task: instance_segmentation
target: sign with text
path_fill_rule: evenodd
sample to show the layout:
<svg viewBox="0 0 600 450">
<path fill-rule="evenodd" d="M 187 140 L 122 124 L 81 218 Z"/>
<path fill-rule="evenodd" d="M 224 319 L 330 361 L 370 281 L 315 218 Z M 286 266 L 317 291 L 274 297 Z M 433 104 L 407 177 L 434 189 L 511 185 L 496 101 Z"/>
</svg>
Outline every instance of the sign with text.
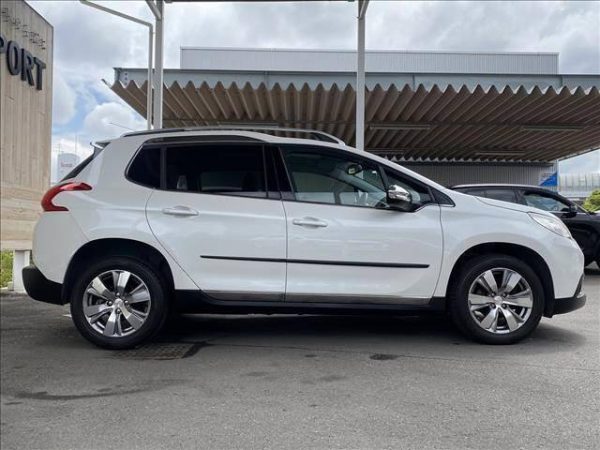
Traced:
<svg viewBox="0 0 600 450">
<path fill-rule="evenodd" d="M 14 40 L 7 40 L 5 36 L 0 33 L 0 54 L 5 54 L 6 62 L 9 74 L 16 76 L 20 75 L 22 81 L 26 81 L 31 86 L 35 86 L 37 90 L 42 90 L 43 86 L 43 72 L 47 65 L 41 60 L 34 56 L 27 50 L 23 48 Z"/>
</svg>

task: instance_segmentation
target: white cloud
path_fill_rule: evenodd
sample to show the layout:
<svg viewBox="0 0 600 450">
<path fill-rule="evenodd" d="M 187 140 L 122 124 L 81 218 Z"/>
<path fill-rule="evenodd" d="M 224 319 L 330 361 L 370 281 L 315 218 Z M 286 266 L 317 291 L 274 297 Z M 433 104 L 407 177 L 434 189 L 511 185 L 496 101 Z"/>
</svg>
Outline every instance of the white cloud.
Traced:
<svg viewBox="0 0 600 450">
<path fill-rule="evenodd" d="M 600 172 L 600 150 L 596 150 L 591 152 L 568 159 L 559 162 L 559 173 L 569 173 L 580 174 L 596 172 Z"/>
<path fill-rule="evenodd" d="M 53 81 L 53 105 L 52 116 L 54 124 L 62 125 L 67 123 L 75 116 L 76 110 L 76 93 L 66 82 L 60 71 L 56 71 Z"/>
<path fill-rule="evenodd" d="M 84 132 L 86 136 L 90 136 L 94 140 L 116 137 L 130 130 L 139 130 L 145 128 L 145 121 L 129 107 L 115 102 L 108 102 L 96 106 L 86 117 L 84 121 Z"/>
</svg>

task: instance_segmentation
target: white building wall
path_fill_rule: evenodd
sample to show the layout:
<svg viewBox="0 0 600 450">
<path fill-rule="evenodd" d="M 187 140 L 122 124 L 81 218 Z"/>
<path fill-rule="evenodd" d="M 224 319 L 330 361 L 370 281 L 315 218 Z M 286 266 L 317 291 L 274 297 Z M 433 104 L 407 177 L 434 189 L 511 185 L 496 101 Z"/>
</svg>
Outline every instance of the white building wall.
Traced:
<svg viewBox="0 0 600 450">
<path fill-rule="evenodd" d="M 558 74 L 558 53 L 494 53 L 472 52 L 422 52 L 400 51 L 366 51 L 366 71 L 373 73 L 419 73 L 506 74 L 548 75 Z M 351 50 L 258 49 L 181 47 L 180 52 L 180 69 L 251 71 L 352 72 L 356 71 L 356 52 Z"/>
<path fill-rule="evenodd" d="M 401 165 L 448 187 L 460 184 L 475 184 L 484 183 L 521 184 L 538 186 L 549 176 L 556 171 L 556 164 L 545 165 L 516 164 L 470 163 L 410 163 L 400 162 Z"/>
</svg>

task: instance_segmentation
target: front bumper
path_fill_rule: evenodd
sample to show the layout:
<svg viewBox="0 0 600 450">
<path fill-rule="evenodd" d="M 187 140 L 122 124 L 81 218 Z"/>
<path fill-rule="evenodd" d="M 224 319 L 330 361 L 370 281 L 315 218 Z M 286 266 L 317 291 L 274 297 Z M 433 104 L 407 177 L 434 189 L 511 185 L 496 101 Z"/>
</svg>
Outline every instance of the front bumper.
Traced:
<svg viewBox="0 0 600 450">
<path fill-rule="evenodd" d="M 581 292 L 572 298 L 555 299 L 554 304 L 553 315 L 567 313 L 581 308 L 585 305 L 586 301 L 586 295 Z"/>
<path fill-rule="evenodd" d="M 554 315 L 567 313 L 581 308 L 585 305 L 587 297 L 582 291 L 583 283 L 583 276 L 582 276 L 576 289 L 575 293 L 572 297 L 564 298 L 557 298 L 552 302 L 546 306 L 545 315 L 547 317 L 551 317 Z"/>
<path fill-rule="evenodd" d="M 30 265 L 22 269 L 22 276 L 25 289 L 28 295 L 35 300 L 48 303 L 60 305 L 65 304 L 62 300 L 62 284 L 57 283 L 47 279 L 36 266 Z"/>
</svg>

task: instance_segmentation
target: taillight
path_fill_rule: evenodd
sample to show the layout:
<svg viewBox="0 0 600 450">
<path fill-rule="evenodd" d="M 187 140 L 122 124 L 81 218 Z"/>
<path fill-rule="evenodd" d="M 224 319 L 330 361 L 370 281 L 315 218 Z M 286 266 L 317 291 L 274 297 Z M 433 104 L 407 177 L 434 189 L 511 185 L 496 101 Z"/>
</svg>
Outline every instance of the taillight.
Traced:
<svg viewBox="0 0 600 450">
<path fill-rule="evenodd" d="M 56 211 L 69 211 L 66 207 L 62 206 L 58 206 L 53 203 L 53 200 L 59 193 L 69 191 L 85 191 L 93 189 L 91 186 L 85 183 L 81 182 L 67 182 L 65 183 L 56 185 L 51 188 L 46 192 L 41 201 L 41 206 L 45 212 Z"/>
</svg>

